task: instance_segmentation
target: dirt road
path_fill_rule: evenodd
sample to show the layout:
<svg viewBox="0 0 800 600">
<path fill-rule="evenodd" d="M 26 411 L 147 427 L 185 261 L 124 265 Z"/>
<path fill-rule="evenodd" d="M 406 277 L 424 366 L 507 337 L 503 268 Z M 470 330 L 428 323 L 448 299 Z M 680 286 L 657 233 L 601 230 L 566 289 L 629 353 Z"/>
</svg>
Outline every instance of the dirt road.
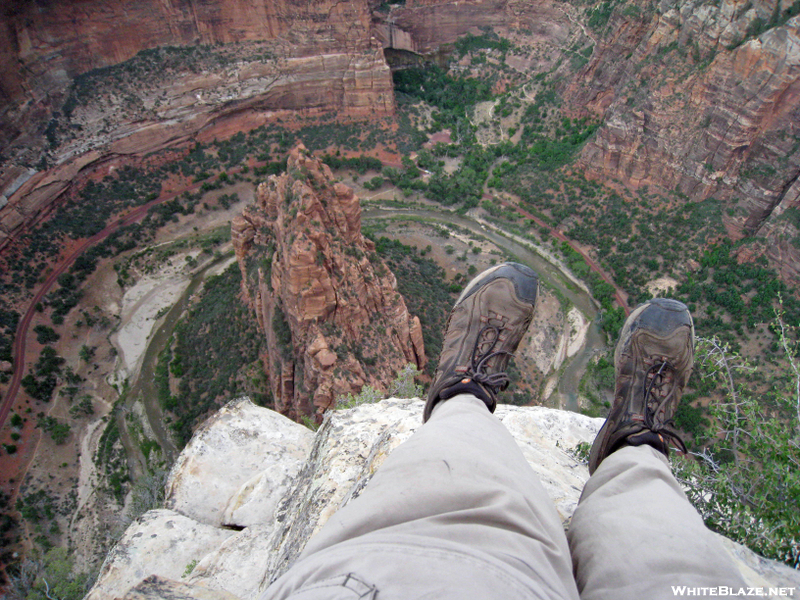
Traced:
<svg viewBox="0 0 800 600">
<path fill-rule="evenodd" d="M 134 209 L 91 237 L 83 241 L 67 256 L 58 264 L 36 292 L 31 300 L 27 310 L 18 325 L 13 348 L 14 364 L 14 370 L 9 387 L 0 405 L 0 428 L 2 428 L 15 401 L 25 369 L 25 356 L 28 330 L 36 312 L 35 308 L 37 304 L 41 302 L 57 281 L 58 277 L 67 271 L 79 256 L 83 254 L 88 248 L 100 242 L 119 229 L 142 219 L 150 208 L 158 204 L 175 198 L 186 191 L 192 191 L 200 187 L 203 182 L 198 182 L 176 192 L 164 195 Z"/>
</svg>

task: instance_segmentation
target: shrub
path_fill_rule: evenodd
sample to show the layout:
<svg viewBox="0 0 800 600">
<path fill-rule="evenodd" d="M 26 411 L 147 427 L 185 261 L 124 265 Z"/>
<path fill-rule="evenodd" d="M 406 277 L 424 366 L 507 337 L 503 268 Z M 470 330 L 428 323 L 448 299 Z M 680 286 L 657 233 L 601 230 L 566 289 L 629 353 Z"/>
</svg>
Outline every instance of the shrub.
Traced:
<svg viewBox="0 0 800 600">
<path fill-rule="evenodd" d="M 388 397 L 403 398 L 419 398 L 422 394 L 422 388 L 414 382 L 419 372 L 414 364 L 408 364 L 398 372 L 394 381 L 390 384 L 386 394 L 368 385 L 364 386 L 358 394 L 349 393 L 336 399 L 336 408 L 342 410 L 356 407 L 365 404 L 374 404 Z"/>
<path fill-rule="evenodd" d="M 40 344 L 46 344 L 58 341 L 60 337 L 51 327 L 45 325 L 36 325 L 33 329 L 37 336 L 37 342 Z"/>
<path fill-rule="evenodd" d="M 399 398 L 417 398 L 422 396 L 422 387 L 415 382 L 416 377 L 420 374 L 417 368 L 413 363 L 409 363 L 399 371 L 396 378 L 389 387 L 388 396 Z"/>
<path fill-rule="evenodd" d="M 49 434 L 54 442 L 58 445 L 64 444 L 68 438 L 71 430 L 70 426 L 66 423 L 62 423 L 53 417 L 49 416 L 42 416 L 36 425 L 41 428 Z"/>
<path fill-rule="evenodd" d="M 786 337 L 786 328 L 780 315 L 777 320 L 781 341 L 789 363 L 789 384 L 769 399 L 778 407 L 778 412 L 765 407 L 765 399 L 747 389 L 742 381 L 752 369 L 725 344 L 715 338 L 698 340 L 695 367 L 704 378 L 710 378 L 719 383 L 724 391 L 724 398 L 710 406 L 710 413 L 714 420 L 709 445 L 694 454 L 698 460 L 676 460 L 676 472 L 687 489 L 687 494 L 709 527 L 767 557 L 783 561 L 797 569 L 800 565 L 800 473 L 796 468 L 800 461 L 800 447 L 796 444 L 800 425 L 800 370 Z"/>
</svg>

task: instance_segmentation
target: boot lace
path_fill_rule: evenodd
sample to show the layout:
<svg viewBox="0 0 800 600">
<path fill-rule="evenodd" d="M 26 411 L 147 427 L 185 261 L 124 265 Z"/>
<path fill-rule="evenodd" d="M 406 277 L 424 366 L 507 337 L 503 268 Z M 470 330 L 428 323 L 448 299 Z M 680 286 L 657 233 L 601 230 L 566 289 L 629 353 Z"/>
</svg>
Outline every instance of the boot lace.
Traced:
<svg viewBox="0 0 800 600">
<path fill-rule="evenodd" d="M 486 325 L 479 331 L 471 356 L 470 365 L 465 374 L 476 382 L 492 389 L 495 393 L 507 387 L 510 382 L 507 372 L 488 372 L 488 362 L 493 358 L 503 355 L 511 355 L 511 352 L 504 350 L 493 350 L 499 341 L 501 328 L 493 325 Z M 480 346 L 484 346 L 489 343 L 488 349 L 482 351 Z M 487 333 L 493 337 L 488 340 L 484 338 Z"/>
<path fill-rule="evenodd" d="M 645 378 L 646 384 L 643 389 L 644 421 L 646 427 L 652 431 L 667 437 L 674 442 L 676 446 L 685 453 L 686 448 L 678 433 L 673 418 L 664 419 L 663 415 L 667 414 L 666 407 L 674 397 L 677 391 L 674 378 L 675 369 L 667 360 L 653 363 L 646 373 Z"/>
</svg>

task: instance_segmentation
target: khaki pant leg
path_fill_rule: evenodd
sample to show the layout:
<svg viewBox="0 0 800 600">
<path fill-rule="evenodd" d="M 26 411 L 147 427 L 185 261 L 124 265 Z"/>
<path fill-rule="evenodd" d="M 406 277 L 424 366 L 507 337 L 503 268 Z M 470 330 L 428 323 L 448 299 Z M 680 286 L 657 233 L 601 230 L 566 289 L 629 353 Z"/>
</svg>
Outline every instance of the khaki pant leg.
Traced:
<svg viewBox="0 0 800 600">
<path fill-rule="evenodd" d="M 582 600 L 642 600 L 675 599 L 671 586 L 715 587 L 722 585 L 734 587 L 745 586 L 743 579 L 719 541 L 705 526 L 700 516 L 684 495 L 664 456 L 648 446 L 622 448 L 605 458 L 586 485 L 572 520 L 568 535 L 576 579 Z"/>
<path fill-rule="evenodd" d="M 297 562 L 275 585 L 284 585 L 288 577 L 302 580 L 336 572 L 320 566 L 334 557 L 351 556 L 360 549 L 355 574 L 374 579 L 381 598 L 403 597 L 404 581 L 413 582 L 417 589 L 424 589 L 426 577 L 438 589 L 444 579 L 454 598 L 471 598 L 486 586 L 474 584 L 497 571 L 527 592 L 517 597 L 578 599 L 568 547 L 562 525 L 549 497 L 526 461 L 512 436 L 479 400 L 469 395 L 460 395 L 438 405 L 431 419 L 389 456 L 360 496 L 334 514 L 307 546 Z M 428 567 L 405 573 L 405 565 L 413 562 L 393 558 L 391 571 L 382 575 L 387 556 L 383 549 L 415 546 L 449 553 L 453 560 L 431 560 Z M 457 566 L 464 557 L 478 565 L 465 569 Z M 397 588 L 389 591 L 386 579 Z"/>
</svg>

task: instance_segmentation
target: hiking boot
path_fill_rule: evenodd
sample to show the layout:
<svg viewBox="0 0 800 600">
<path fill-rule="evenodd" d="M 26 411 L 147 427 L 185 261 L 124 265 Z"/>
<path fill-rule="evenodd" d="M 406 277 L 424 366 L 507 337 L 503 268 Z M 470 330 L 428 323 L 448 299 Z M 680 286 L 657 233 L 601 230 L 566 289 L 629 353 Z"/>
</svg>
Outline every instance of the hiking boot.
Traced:
<svg viewBox="0 0 800 600">
<path fill-rule="evenodd" d="M 604 458 L 621 447 L 648 444 L 668 456 L 670 441 L 684 454 L 686 448 L 675 427 L 673 417 L 692 370 L 694 349 L 694 329 L 691 315 L 684 304 L 674 300 L 657 298 L 637 307 L 627 319 L 621 331 L 614 358 L 616 382 L 615 399 L 607 420 L 596 437 L 590 453 L 589 470 L 592 474 Z"/>
<path fill-rule="evenodd" d="M 515 263 L 503 263 L 487 270 L 475 277 L 462 292 L 449 316 L 437 369 L 423 414 L 423 422 L 427 421 L 437 403 L 462 393 L 470 393 L 483 400 L 491 412 L 496 409 L 496 394 L 508 387 L 509 379 L 505 371 L 509 360 L 529 326 L 533 316 L 538 292 L 538 278 L 535 272 L 526 266 Z"/>
</svg>

